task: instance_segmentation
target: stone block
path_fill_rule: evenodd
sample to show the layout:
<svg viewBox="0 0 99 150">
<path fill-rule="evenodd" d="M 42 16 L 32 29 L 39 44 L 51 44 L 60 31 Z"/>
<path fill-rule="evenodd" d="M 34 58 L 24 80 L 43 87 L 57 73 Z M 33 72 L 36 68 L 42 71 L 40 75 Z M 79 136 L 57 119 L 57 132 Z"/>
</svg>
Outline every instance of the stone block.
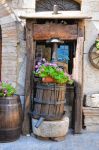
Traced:
<svg viewBox="0 0 99 150">
<path fill-rule="evenodd" d="M 98 115 L 99 117 L 99 108 L 95 108 L 87 107 L 83 107 L 83 112 L 84 116 L 94 116 Z"/>
<path fill-rule="evenodd" d="M 8 75 L 3 73 L 1 76 L 3 82 L 4 81 L 8 80 L 10 82 L 16 82 L 17 78 L 14 74 L 14 76 L 12 75 L 6 76 Z"/>
<path fill-rule="evenodd" d="M 89 125 L 91 126 L 86 126 L 86 131 L 91 132 L 99 132 L 99 125 Z"/>
<path fill-rule="evenodd" d="M 0 18 L 0 23 L 1 25 L 13 22 L 14 21 L 16 21 L 15 15 L 13 13 L 11 14 L 8 16 L 7 16 Z"/>
<path fill-rule="evenodd" d="M 84 122 L 84 125 L 86 129 L 86 131 L 93 132 L 99 132 L 99 108 L 84 107 L 83 107 Z"/>
<path fill-rule="evenodd" d="M 99 94 L 94 94 L 90 95 L 87 95 L 86 98 L 86 104 L 84 105 L 91 107 L 99 107 Z"/>
<path fill-rule="evenodd" d="M 97 116 L 86 116 L 84 120 L 86 126 L 94 125 L 92 126 L 96 125 L 99 125 L 99 115 Z"/>
<path fill-rule="evenodd" d="M 33 133 L 38 136 L 43 137 L 62 137 L 66 135 L 68 131 L 69 123 L 69 118 L 65 116 L 65 117 L 62 118 L 64 119 L 57 121 L 43 121 L 41 125 L 40 124 L 39 128 L 36 128 L 35 126 L 38 120 L 37 119 L 33 119 L 32 117 L 32 125 Z"/>
</svg>

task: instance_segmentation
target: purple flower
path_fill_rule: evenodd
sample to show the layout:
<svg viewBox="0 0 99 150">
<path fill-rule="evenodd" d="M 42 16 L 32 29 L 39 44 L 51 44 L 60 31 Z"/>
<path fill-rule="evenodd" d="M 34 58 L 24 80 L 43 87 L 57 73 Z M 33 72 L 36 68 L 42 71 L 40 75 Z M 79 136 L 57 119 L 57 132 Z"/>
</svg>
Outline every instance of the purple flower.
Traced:
<svg viewBox="0 0 99 150">
<path fill-rule="evenodd" d="M 38 62 L 38 66 L 42 65 L 41 64 L 41 62 Z"/>
<path fill-rule="evenodd" d="M 49 63 L 46 63 L 43 65 L 48 66 L 49 66 Z"/>
<path fill-rule="evenodd" d="M 39 70 L 39 69 L 37 69 L 36 71 L 38 74 Z"/>
<path fill-rule="evenodd" d="M 36 70 L 39 66 L 37 65 L 35 66 Z"/>
<path fill-rule="evenodd" d="M 53 63 L 50 63 L 50 66 L 57 67 L 57 64 Z"/>
<path fill-rule="evenodd" d="M 8 83 L 8 80 L 6 80 L 5 83 Z"/>
<path fill-rule="evenodd" d="M 46 62 L 46 59 L 44 58 L 41 60 L 44 62 Z"/>
<path fill-rule="evenodd" d="M 6 95 L 8 91 L 5 89 L 4 92 Z"/>
</svg>

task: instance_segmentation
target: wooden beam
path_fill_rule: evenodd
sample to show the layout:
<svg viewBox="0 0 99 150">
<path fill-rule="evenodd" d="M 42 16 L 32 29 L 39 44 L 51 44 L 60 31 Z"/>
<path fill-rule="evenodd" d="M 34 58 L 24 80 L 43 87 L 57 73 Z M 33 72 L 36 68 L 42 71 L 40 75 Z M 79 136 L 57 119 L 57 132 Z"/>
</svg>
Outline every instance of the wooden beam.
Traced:
<svg viewBox="0 0 99 150">
<path fill-rule="evenodd" d="M 35 55 L 35 51 L 33 43 L 33 21 L 27 19 L 26 24 L 26 39 L 27 55 L 27 59 L 26 68 L 26 72 L 25 87 L 25 95 L 24 110 L 24 118 L 22 130 L 23 134 L 25 135 L 30 133 L 30 118 L 29 113 L 31 109 L 31 92 L 32 94 L 31 82 L 32 70 L 33 70 Z"/>
<path fill-rule="evenodd" d="M 57 14 L 53 14 L 53 11 L 46 11 L 42 12 L 35 12 L 28 15 L 29 14 L 27 14 L 23 16 L 19 16 L 20 18 L 27 19 L 25 18 L 30 19 L 77 19 L 75 20 L 79 19 L 77 20 L 82 19 L 91 19 L 92 17 L 87 14 L 88 15 L 85 14 L 81 11 L 58 11 L 60 12 L 56 15 Z"/>
<path fill-rule="evenodd" d="M 85 21 L 84 20 L 80 20 L 78 23 L 78 37 L 84 37 L 85 40 Z"/>
<path fill-rule="evenodd" d="M 76 40 L 77 38 L 78 31 L 77 24 L 72 25 L 68 25 L 60 24 L 48 23 L 50 24 L 34 24 L 34 31 L 33 36 L 34 40 L 45 40 L 53 38 L 59 38 L 63 40 Z"/>
<path fill-rule="evenodd" d="M 83 95 L 83 51 L 84 41 L 84 37 L 78 37 L 77 41 L 76 56 L 74 60 L 74 68 L 73 77 L 75 81 L 75 93 L 76 91 L 75 96 L 76 96 L 75 99 L 74 106 L 75 104 L 74 108 L 75 106 L 75 116 L 74 129 L 74 133 L 78 134 L 79 133 L 81 132 L 82 126 L 82 111 Z"/>
</svg>

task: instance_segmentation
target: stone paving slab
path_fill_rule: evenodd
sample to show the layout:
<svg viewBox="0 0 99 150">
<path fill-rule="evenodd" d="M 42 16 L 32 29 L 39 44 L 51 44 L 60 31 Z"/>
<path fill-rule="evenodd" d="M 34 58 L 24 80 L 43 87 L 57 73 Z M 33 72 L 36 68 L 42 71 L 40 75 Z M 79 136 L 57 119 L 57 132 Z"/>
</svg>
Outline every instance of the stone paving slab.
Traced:
<svg viewBox="0 0 99 150">
<path fill-rule="evenodd" d="M 21 136 L 20 139 L 14 142 L 8 143 L 0 143 L 0 150 L 99 150 L 99 133 L 84 133 L 82 134 L 77 135 L 69 134 L 67 135 L 64 141 L 59 142 L 49 141 L 45 141 L 39 140 L 34 137 L 30 136 L 31 137 Z"/>
</svg>

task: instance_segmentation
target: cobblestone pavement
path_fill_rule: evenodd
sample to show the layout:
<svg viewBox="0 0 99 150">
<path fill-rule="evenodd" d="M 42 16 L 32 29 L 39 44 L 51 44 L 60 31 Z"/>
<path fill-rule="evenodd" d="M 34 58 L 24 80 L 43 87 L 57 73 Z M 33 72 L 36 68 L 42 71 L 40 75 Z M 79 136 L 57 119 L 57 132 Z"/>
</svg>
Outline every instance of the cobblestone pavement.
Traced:
<svg viewBox="0 0 99 150">
<path fill-rule="evenodd" d="M 21 136 L 20 139 L 14 142 L 8 143 L 0 143 L 0 150 L 99 150 L 99 133 L 84 133 L 82 134 L 77 135 L 69 134 L 67 135 L 64 141 L 59 142 L 49 141 L 45 141 L 39 140 L 33 137 L 31 137 Z"/>
</svg>

